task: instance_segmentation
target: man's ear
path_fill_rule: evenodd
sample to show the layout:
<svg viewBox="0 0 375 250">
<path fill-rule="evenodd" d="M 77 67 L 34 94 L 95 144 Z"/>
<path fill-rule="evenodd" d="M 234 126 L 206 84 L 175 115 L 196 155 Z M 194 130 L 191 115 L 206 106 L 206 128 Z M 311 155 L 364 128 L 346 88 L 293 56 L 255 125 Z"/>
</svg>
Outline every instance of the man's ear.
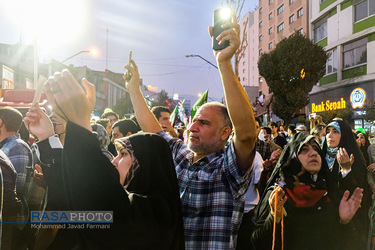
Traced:
<svg viewBox="0 0 375 250">
<path fill-rule="evenodd" d="M 4 124 L 4 123 L 2 119 L 0 119 L 0 129 Z"/>
<path fill-rule="evenodd" d="M 226 141 L 230 135 L 232 131 L 232 130 L 229 126 L 225 126 L 225 127 L 221 129 L 221 139 L 222 141 Z"/>
</svg>

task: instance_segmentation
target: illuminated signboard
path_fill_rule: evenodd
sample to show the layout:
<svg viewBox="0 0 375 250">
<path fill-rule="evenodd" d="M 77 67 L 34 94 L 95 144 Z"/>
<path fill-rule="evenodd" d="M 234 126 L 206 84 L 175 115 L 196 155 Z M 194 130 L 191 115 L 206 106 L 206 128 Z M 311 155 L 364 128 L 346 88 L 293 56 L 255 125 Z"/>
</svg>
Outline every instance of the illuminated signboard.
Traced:
<svg viewBox="0 0 375 250">
<path fill-rule="evenodd" d="M 362 108 L 366 99 L 366 92 L 361 88 L 356 88 L 351 92 L 350 99 L 353 109 L 360 108 Z"/>
<path fill-rule="evenodd" d="M 342 97 L 340 100 L 335 102 L 331 102 L 330 100 L 325 101 L 325 102 L 321 101 L 321 103 L 315 104 L 317 103 L 312 103 L 311 110 L 312 108 L 311 112 L 314 113 L 328 111 L 342 109 L 346 109 L 346 102 Z M 364 105 L 366 98 L 366 92 L 361 88 L 356 88 L 351 92 L 350 97 L 350 101 L 353 108 L 353 109 L 362 108 Z"/>
<path fill-rule="evenodd" d="M 323 101 L 319 104 L 312 103 L 312 111 L 310 112 L 314 113 L 327 111 L 341 109 L 345 109 L 346 107 L 346 102 L 342 97 L 341 100 L 336 102 L 332 102 L 328 100 L 324 103 Z"/>
</svg>

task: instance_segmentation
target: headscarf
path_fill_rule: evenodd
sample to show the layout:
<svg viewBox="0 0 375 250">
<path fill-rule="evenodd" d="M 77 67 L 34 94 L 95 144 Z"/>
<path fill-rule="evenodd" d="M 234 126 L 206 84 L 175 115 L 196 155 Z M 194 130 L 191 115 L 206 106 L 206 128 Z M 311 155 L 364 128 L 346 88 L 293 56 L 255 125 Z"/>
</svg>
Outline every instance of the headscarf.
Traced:
<svg viewBox="0 0 375 250">
<path fill-rule="evenodd" d="M 338 150 L 339 147 L 332 148 L 328 147 L 327 148 L 327 153 L 325 157 L 326 160 L 328 165 L 329 169 L 332 170 L 333 165 L 336 158 L 336 157 Z M 334 121 L 330 123 L 326 126 L 326 132 L 328 128 L 329 127 L 334 127 L 341 135 L 341 130 L 339 125 L 337 121 Z M 324 146 L 324 143 L 323 144 Z"/>
<path fill-rule="evenodd" d="M 127 174 L 125 178 L 124 185 L 124 187 L 128 187 L 126 186 L 130 183 L 134 176 L 136 171 L 139 167 L 139 163 L 136 157 L 135 157 L 133 148 L 129 139 L 127 138 L 129 137 L 124 137 L 115 140 L 115 146 L 118 143 L 125 149 L 127 150 L 132 160 L 132 163 Z M 117 151 L 120 151 L 117 147 Z"/>
<path fill-rule="evenodd" d="M 293 190 L 295 187 L 295 180 L 294 176 L 297 176 L 301 171 L 302 165 L 298 158 L 298 154 L 303 146 L 304 145 L 314 140 L 318 148 L 318 153 L 322 159 L 322 166 L 319 172 L 315 176 L 306 171 L 298 177 L 299 182 L 308 186 L 315 190 L 324 190 L 323 195 L 328 187 L 326 181 L 328 166 L 324 160 L 323 153 L 320 149 L 319 144 L 315 141 L 315 137 L 301 132 L 299 132 L 293 136 L 290 142 L 286 145 L 272 174 L 266 185 L 265 193 L 263 193 L 257 213 L 257 218 L 261 217 L 263 213 L 267 212 L 268 205 L 268 201 L 265 200 L 267 196 L 267 190 L 272 189 L 275 184 L 283 185 L 283 189 Z"/>
<path fill-rule="evenodd" d="M 114 158 L 114 157 L 108 150 L 108 146 L 110 142 L 110 139 L 106 130 L 102 125 L 98 124 L 92 124 L 91 126 L 93 130 L 93 132 L 96 136 L 98 140 L 102 152 L 111 162 Z"/>
<path fill-rule="evenodd" d="M 364 195 L 366 195 L 367 179 L 367 172 L 364 158 L 357 145 L 356 141 L 355 136 L 350 126 L 346 121 L 338 119 L 334 121 L 334 127 L 340 132 L 341 136 L 339 144 L 337 148 L 343 148 L 347 151 L 349 158 L 352 153 L 354 157 L 354 162 L 351 168 L 351 172 L 353 176 L 354 181 L 356 182 L 354 187 L 350 188 L 349 187 L 341 188 L 339 189 L 348 189 L 352 193 L 355 187 L 359 187 L 363 188 L 365 190 Z M 334 161 L 330 175 L 333 182 L 337 183 L 339 179 L 340 167 L 335 156 Z M 327 139 L 323 144 L 323 151 L 325 155 L 329 153 L 329 148 L 327 144 Z M 338 202 L 340 202 L 342 195 L 342 190 L 337 193 L 336 200 Z M 326 127 L 332 126 L 330 122 Z M 339 127 L 337 127 L 336 122 Z"/>
<path fill-rule="evenodd" d="M 360 147 L 359 147 L 365 159 L 366 165 L 366 166 L 370 165 L 370 161 L 369 156 L 367 151 L 369 146 L 370 146 L 370 143 L 366 134 L 366 132 L 363 132 L 364 130 L 365 129 L 359 130 L 357 128 L 356 133 L 357 138 L 359 134 L 362 133 L 365 139 L 365 143 L 363 146 L 361 143 Z"/>
<path fill-rule="evenodd" d="M 113 211 L 113 223 L 109 230 L 99 230 L 87 229 L 77 230 L 80 246 L 84 249 L 184 249 L 184 238 L 182 212 L 177 179 L 171 152 L 167 142 L 159 136 L 154 134 L 137 134 L 123 140 L 125 145 L 133 154 L 132 158 L 137 160 L 139 164 L 135 164 L 128 178 L 129 182 L 126 189 L 120 184 L 118 172 L 108 159 L 102 154 L 95 137 L 88 130 L 68 121 L 67 129 L 66 146 L 63 153 L 63 174 L 69 199 L 69 209 L 73 211 Z"/>
</svg>

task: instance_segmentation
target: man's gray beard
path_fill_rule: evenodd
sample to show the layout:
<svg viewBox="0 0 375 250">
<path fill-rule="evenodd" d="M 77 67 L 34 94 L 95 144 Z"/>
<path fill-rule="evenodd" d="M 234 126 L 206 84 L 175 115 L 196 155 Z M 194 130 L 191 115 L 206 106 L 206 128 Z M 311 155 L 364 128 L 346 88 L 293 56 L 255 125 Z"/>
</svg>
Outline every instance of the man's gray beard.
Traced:
<svg viewBox="0 0 375 250">
<path fill-rule="evenodd" d="M 221 144 L 221 141 L 212 142 L 212 141 L 206 143 L 202 143 L 194 145 L 191 144 L 190 139 L 188 142 L 188 148 L 196 154 L 210 154 L 217 151 Z"/>
</svg>

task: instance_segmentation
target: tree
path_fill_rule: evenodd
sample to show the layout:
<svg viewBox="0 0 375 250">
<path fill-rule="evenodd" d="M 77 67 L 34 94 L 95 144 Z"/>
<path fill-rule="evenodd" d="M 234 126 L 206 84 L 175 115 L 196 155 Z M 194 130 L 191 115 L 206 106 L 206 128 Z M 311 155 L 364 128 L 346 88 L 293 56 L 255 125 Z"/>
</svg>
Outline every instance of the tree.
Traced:
<svg viewBox="0 0 375 250">
<path fill-rule="evenodd" d="M 265 78 L 270 90 L 273 94 L 273 102 L 272 107 L 273 113 L 285 121 L 285 124 L 288 125 L 293 116 L 302 108 L 306 106 L 309 102 L 308 94 L 312 88 L 320 79 L 325 73 L 325 65 L 328 57 L 323 48 L 317 45 L 304 36 L 296 32 L 291 36 L 280 41 L 277 45 L 275 49 L 268 53 L 263 53 L 258 62 L 259 74 Z"/>
<path fill-rule="evenodd" d="M 319 114 L 323 117 L 322 118 L 323 122 L 326 124 L 330 123 L 334 118 L 341 118 L 347 121 L 349 121 L 353 115 L 353 109 L 350 107 L 348 107 L 348 108 L 340 110 L 335 110 L 325 111 Z"/>
<path fill-rule="evenodd" d="M 173 101 L 172 99 L 168 97 L 168 93 L 163 89 L 160 93 L 157 94 L 156 100 L 153 101 L 151 106 L 153 107 L 156 106 L 162 106 L 167 107 L 171 110 Z"/>
<path fill-rule="evenodd" d="M 131 102 L 130 97 L 127 93 L 117 100 L 115 105 L 112 109 L 113 111 L 119 115 L 119 117 L 124 117 L 125 115 L 126 114 L 133 113 L 133 107 Z"/>
<path fill-rule="evenodd" d="M 374 101 L 370 101 L 365 104 L 363 108 L 366 113 L 364 116 L 364 119 L 368 122 L 375 124 L 375 103 Z"/>
</svg>

